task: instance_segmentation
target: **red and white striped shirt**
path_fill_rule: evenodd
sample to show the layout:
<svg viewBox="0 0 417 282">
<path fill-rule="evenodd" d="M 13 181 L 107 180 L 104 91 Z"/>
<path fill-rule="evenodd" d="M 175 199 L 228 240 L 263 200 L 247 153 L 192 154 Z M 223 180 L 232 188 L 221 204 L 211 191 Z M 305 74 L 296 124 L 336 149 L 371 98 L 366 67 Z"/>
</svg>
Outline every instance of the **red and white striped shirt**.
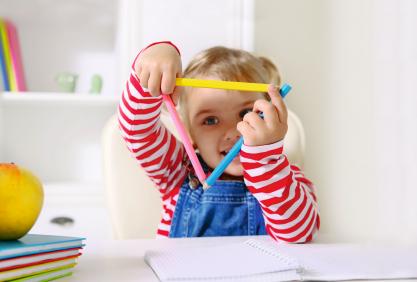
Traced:
<svg viewBox="0 0 417 282">
<path fill-rule="evenodd" d="M 296 166 L 290 165 L 286 157 L 283 153 L 283 141 L 272 144 L 261 146 L 249 146 L 243 145 L 240 154 L 240 158 L 244 171 L 244 180 L 248 189 L 260 203 L 263 212 L 267 233 L 277 241 L 294 242 L 306 242 L 311 240 L 320 226 L 318 207 L 313 185 Z M 160 120 L 162 98 L 153 96 L 140 86 L 139 80 L 133 68 L 130 77 L 123 92 L 118 111 L 119 126 L 123 137 L 129 149 L 150 178 L 155 184 L 161 195 L 163 203 L 162 218 L 158 228 L 157 234 L 168 238 L 174 212 L 180 189 L 188 173 L 184 160 L 188 161 L 184 147 L 164 126 Z"/>
</svg>

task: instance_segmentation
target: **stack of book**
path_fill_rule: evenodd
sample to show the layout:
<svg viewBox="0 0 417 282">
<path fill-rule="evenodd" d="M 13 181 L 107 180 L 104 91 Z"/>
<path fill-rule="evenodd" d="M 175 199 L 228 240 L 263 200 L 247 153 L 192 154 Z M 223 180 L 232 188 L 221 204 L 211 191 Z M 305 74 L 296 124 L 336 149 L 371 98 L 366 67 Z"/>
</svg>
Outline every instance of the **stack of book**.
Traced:
<svg viewBox="0 0 417 282">
<path fill-rule="evenodd" d="M 0 241 L 0 281 L 28 281 L 32 282 L 39 281 L 47 281 L 71 275 L 74 267 L 77 262 L 77 258 L 81 255 L 81 251 L 84 245 L 82 241 L 86 238 L 49 235 L 28 234 L 18 240 L 8 241 Z"/>
<path fill-rule="evenodd" d="M 0 18 L 0 77 L 1 75 L 0 83 L 0 91 L 2 88 L 6 91 L 27 91 L 26 87 L 22 63 L 19 40 L 18 39 L 17 30 L 15 26 L 11 21 Z M 1 85 L 3 83 L 3 88 Z"/>
</svg>

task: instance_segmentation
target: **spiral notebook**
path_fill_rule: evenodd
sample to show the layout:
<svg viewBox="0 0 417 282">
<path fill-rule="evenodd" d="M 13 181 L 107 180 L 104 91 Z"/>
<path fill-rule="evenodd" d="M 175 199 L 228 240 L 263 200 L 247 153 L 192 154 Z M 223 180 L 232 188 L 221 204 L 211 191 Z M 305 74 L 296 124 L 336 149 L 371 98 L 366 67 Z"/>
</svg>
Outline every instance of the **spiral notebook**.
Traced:
<svg viewBox="0 0 417 282">
<path fill-rule="evenodd" d="M 372 245 L 338 244 L 289 244 L 277 243 L 270 240 L 249 239 L 243 242 L 224 244 L 213 246 L 194 247 L 190 246 L 163 251 L 148 251 L 145 255 L 145 261 L 150 266 L 161 281 L 237 281 L 241 282 L 264 281 L 325 280 L 384 279 L 396 279 L 417 278 L 417 247 L 392 247 Z"/>
<path fill-rule="evenodd" d="M 157 275 L 160 281 L 196 281 L 200 280 L 219 281 L 229 281 L 232 279 L 236 281 L 282 281 L 301 280 L 298 271 L 301 268 L 297 261 L 291 258 L 270 250 L 267 245 L 262 242 L 254 240 L 248 240 L 242 243 L 235 243 L 224 245 L 205 247 L 200 247 L 174 250 L 165 252 L 149 251 L 145 254 L 145 260 L 151 267 Z"/>
</svg>

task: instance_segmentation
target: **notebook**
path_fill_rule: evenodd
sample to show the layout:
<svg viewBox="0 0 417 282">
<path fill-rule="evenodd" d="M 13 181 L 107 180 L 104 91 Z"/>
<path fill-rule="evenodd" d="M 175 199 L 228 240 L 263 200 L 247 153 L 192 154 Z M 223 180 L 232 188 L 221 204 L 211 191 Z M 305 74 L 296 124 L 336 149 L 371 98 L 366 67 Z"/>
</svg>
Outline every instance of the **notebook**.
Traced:
<svg viewBox="0 0 417 282">
<path fill-rule="evenodd" d="M 283 281 L 300 280 L 299 272 L 300 266 L 296 260 L 264 247 L 261 242 L 254 240 L 248 240 L 243 243 L 236 243 L 224 245 L 205 247 L 195 247 L 179 249 L 164 252 L 152 251 L 145 252 L 145 260 L 155 272 L 161 281 L 196 281 L 200 280 L 221 281 L 226 281 L 232 279 L 236 281 L 258 281 L 261 276 L 264 281 Z"/>
<path fill-rule="evenodd" d="M 48 235 L 34 234 L 27 234 L 18 240 L 8 241 L 0 241 L 0 259 L 4 259 L 9 258 L 47 252 L 58 250 L 73 248 L 79 248 L 83 246 L 83 241 L 85 238 L 74 237 L 64 236 Z"/>
<path fill-rule="evenodd" d="M 417 278 L 417 246 L 402 246 L 370 244 L 316 244 L 292 245 L 284 245 L 277 248 L 278 251 L 297 259 L 302 267 L 302 278 L 305 280 L 325 280 L 329 281 L 344 280 L 379 279 L 383 280 L 390 279 L 410 279 Z"/>
<path fill-rule="evenodd" d="M 417 278 L 417 248 L 403 247 L 389 247 L 373 245 L 335 244 L 291 244 L 277 243 L 266 237 L 266 239 L 249 239 L 243 242 L 226 244 L 215 246 L 194 247 L 190 246 L 163 251 L 150 250 L 145 253 L 145 261 L 150 266 L 161 281 L 264 281 L 322 280 L 384 279 Z"/>
</svg>

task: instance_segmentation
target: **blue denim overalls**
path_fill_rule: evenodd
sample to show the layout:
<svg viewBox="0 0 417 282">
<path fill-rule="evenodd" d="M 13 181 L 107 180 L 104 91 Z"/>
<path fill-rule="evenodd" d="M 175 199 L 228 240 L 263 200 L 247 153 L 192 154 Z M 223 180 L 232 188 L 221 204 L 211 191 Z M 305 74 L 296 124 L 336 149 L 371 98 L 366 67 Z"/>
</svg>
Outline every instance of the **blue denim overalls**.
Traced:
<svg viewBox="0 0 417 282">
<path fill-rule="evenodd" d="M 169 237 L 191 237 L 214 236 L 266 235 L 265 225 L 261 208 L 257 200 L 248 190 L 243 181 L 219 180 L 207 190 L 203 192 L 202 186 L 191 173 L 180 188 L 180 191 L 171 225 Z M 204 170 L 207 172 L 209 167 L 200 159 Z"/>
</svg>

